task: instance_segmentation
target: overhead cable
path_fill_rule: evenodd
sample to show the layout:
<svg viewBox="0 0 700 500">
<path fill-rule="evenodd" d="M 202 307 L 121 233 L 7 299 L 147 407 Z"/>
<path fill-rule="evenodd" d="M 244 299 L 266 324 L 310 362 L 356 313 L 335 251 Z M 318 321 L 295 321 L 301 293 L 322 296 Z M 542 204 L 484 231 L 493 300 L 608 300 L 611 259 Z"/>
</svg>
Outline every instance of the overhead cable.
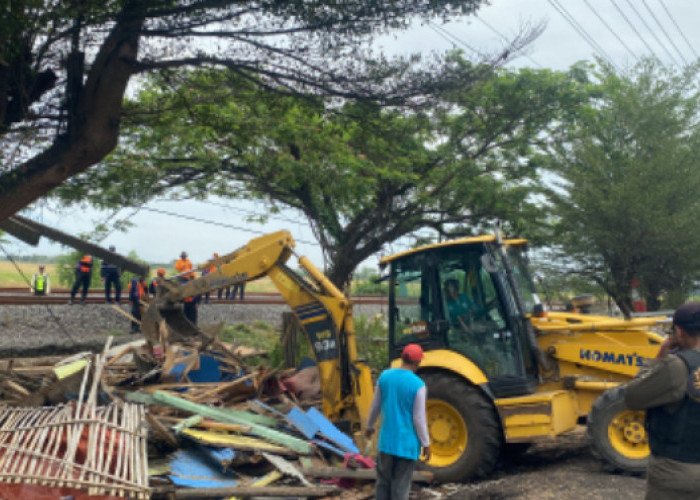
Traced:
<svg viewBox="0 0 700 500">
<path fill-rule="evenodd" d="M 653 57 L 659 61 L 661 60 L 656 53 L 652 48 L 647 42 L 645 38 L 641 35 L 634 25 L 627 16 L 617 4 L 615 0 L 610 0 L 613 5 L 624 20 L 642 42 L 650 53 L 654 56 Z"/>
<path fill-rule="evenodd" d="M 605 51 L 585 30 L 565 8 L 556 0 L 547 0 L 564 18 L 594 50 L 600 57 L 608 62 L 611 66 L 617 70 L 617 68 L 612 59 Z"/>
<path fill-rule="evenodd" d="M 475 48 L 470 45 L 448 31 L 448 30 L 429 21 L 427 23 L 429 27 L 439 35 L 449 42 L 453 44 L 453 46 L 461 45 L 465 47 L 478 55 L 484 59 L 487 59 L 487 55 Z"/>
<path fill-rule="evenodd" d="M 684 40 L 696 59 L 700 58 L 694 48 L 691 44 L 670 12 L 664 3 L 663 0 L 659 0 L 659 2 L 665 11 L 671 21 L 674 25 L 681 36 Z"/>
<path fill-rule="evenodd" d="M 686 66 L 688 63 L 687 61 L 667 32 L 661 23 L 656 15 L 651 9 L 646 0 L 642 0 L 647 10 L 650 14 L 665 36 L 668 40 L 671 45 L 675 50 L 683 61 Z"/>
<path fill-rule="evenodd" d="M 668 56 L 673 62 L 675 64 L 679 64 L 674 57 L 664 44 L 663 44 L 654 31 L 648 24 L 644 18 L 639 12 L 634 5 L 630 0 L 626 0 L 626 1 L 630 7 L 635 13 L 639 18 L 647 29 L 651 34 L 659 45 L 661 46 Z"/>
<path fill-rule="evenodd" d="M 143 206 L 140 210 L 145 210 L 166 215 L 199 222 L 237 230 L 247 232 L 254 234 L 262 235 L 269 234 L 266 231 L 256 230 L 248 228 L 219 222 L 200 218 L 159 209 Z M 315 245 L 318 243 L 295 238 L 297 242 L 311 245 Z"/>
<path fill-rule="evenodd" d="M 635 54 L 618 34 L 607 22 L 589 2 L 588 0 L 583 0 L 589 8 L 595 15 L 605 26 L 616 38 L 620 43 L 630 54 L 634 59 L 639 59 Z"/>
</svg>

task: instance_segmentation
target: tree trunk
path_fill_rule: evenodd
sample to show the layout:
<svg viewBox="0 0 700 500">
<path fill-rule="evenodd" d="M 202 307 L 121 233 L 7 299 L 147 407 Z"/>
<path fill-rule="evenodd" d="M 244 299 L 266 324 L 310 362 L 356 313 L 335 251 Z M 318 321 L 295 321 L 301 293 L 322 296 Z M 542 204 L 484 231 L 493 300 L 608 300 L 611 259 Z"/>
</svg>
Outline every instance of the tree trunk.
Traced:
<svg viewBox="0 0 700 500">
<path fill-rule="evenodd" d="M 135 16 L 133 12 L 122 12 L 118 21 L 102 45 L 92 65 L 85 84 L 81 90 L 74 113 L 68 113 L 68 126 L 64 128 L 72 132 L 59 135 L 49 148 L 21 165 L 0 176 L 0 221 L 16 213 L 46 194 L 63 182 L 102 160 L 116 146 L 118 139 L 123 97 L 129 80 L 133 73 L 138 51 L 139 34 L 143 21 L 143 16 Z M 123 9 L 133 11 L 141 8 L 130 4 Z"/>
</svg>

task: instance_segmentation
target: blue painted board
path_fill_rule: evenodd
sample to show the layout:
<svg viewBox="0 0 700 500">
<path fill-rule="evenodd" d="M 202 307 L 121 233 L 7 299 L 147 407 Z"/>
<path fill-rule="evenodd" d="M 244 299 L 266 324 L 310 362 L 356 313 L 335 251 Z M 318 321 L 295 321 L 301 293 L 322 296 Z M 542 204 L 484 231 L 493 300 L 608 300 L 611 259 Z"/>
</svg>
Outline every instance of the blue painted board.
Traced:
<svg viewBox="0 0 700 500">
<path fill-rule="evenodd" d="M 295 406 L 289 411 L 285 417 L 288 422 L 295 428 L 301 432 L 307 439 L 313 438 L 320 430 L 320 426 L 305 413 L 302 410 Z"/>
<path fill-rule="evenodd" d="M 306 414 L 319 428 L 319 433 L 345 451 L 353 453 L 361 453 L 351 438 L 342 432 L 329 420 L 320 412 L 315 408 L 313 407 L 308 410 Z"/>
<path fill-rule="evenodd" d="M 170 460 L 170 472 L 169 477 L 175 485 L 179 486 L 197 488 L 234 487 L 237 483 L 230 472 L 226 473 L 211 463 L 201 453 L 190 450 L 182 449 L 173 454 Z"/>
</svg>

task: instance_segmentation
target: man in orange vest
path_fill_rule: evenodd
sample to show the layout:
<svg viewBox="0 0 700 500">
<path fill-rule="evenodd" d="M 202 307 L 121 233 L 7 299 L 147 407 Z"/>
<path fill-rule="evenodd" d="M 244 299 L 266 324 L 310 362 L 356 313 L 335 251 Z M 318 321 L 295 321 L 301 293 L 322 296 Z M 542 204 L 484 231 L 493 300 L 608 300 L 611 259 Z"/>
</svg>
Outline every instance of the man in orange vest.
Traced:
<svg viewBox="0 0 700 500">
<path fill-rule="evenodd" d="M 174 267 L 178 275 L 183 275 L 178 278 L 182 281 L 186 281 L 195 278 L 193 273 L 182 274 L 193 269 L 192 263 L 188 258 L 187 252 L 181 251 L 180 259 L 176 260 Z"/>
<path fill-rule="evenodd" d="M 131 303 L 131 315 L 136 319 L 140 321 L 141 319 L 141 307 L 140 300 L 147 298 L 147 293 L 143 276 L 132 279 L 128 286 L 129 292 L 129 300 Z M 140 330 L 139 323 L 132 321 L 130 333 L 133 334 L 139 333 Z"/>
<path fill-rule="evenodd" d="M 90 285 L 93 260 L 92 256 L 86 254 L 78 261 L 75 267 L 75 281 L 71 291 L 69 303 L 72 305 L 77 291 L 82 285 L 81 304 L 85 305 L 86 296 Z"/>
</svg>

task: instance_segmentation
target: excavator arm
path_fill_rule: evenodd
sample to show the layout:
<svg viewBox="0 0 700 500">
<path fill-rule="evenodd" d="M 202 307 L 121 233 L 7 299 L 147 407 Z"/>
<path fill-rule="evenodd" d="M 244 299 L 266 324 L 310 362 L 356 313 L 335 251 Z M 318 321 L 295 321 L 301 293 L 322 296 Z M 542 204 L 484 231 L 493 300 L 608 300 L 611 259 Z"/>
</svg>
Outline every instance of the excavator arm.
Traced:
<svg viewBox="0 0 700 500">
<path fill-rule="evenodd" d="M 237 250 L 201 265 L 200 269 L 217 268 L 203 276 L 188 280 L 187 272 L 175 278 L 160 280 L 155 299 L 143 316 L 142 330 L 149 340 L 156 343 L 165 328 L 169 339 L 206 335 L 182 316 L 179 302 L 191 297 L 236 284 L 249 282 L 265 276 L 269 277 L 298 319 L 311 344 L 318 367 L 321 384 L 323 411 L 333 421 L 345 420 L 354 423 L 356 427 L 364 426 L 369 412 L 373 390 L 369 366 L 358 360 L 351 302 L 305 257 L 300 257 L 297 262 L 304 275 L 291 269 L 286 263 L 292 255 L 295 243 L 289 231 L 278 231 L 252 240 Z"/>
</svg>

